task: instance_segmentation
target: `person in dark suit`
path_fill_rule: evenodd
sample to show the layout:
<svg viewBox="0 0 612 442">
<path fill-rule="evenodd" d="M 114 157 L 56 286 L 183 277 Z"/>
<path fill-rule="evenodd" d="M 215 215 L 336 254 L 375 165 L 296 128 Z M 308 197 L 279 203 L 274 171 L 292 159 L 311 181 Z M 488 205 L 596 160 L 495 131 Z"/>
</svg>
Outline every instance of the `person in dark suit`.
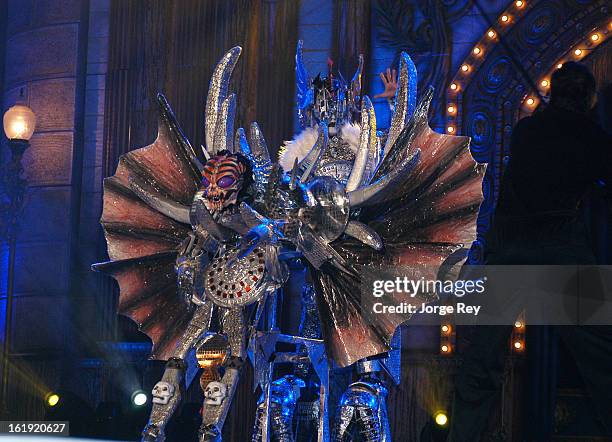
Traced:
<svg viewBox="0 0 612 442">
<path fill-rule="evenodd" d="M 595 260 L 579 210 L 580 201 L 592 184 L 601 181 L 612 185 L 612 140 L 588 115 L 595 103 L 596 81 L 585 66 L 569 61 L 553 73 L 551 80 L 551 97 L 549 105 L 542 111 L 519 121 L 512 133 L 510 159 L 502 180 L 500 195 L 491 228 L 486 237 L 485 263 L 489 265 L 547 265 L 594 264 Z M 504 326 L 475 326 L 470 344 L 463 354 L 464 362 L 457 373 L 448 441 L 477 442 L 487 425 L 490 411 L 498 400 L 503 378 L 503 362 L 512 325 Z M 562 326 L 556 330 L 571 352 L 596 404 L 595 409 L 612 434 L 612 334 L 609 327 Z M 530 440 L 543 440 L 537 435 L 527 435 Z"/>
</svg>

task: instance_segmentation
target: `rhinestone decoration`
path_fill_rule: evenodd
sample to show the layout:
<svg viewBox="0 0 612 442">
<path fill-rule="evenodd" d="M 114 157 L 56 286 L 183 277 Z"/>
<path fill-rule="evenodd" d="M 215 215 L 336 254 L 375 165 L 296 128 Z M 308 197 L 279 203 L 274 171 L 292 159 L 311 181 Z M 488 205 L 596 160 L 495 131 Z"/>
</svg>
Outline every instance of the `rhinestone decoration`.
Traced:
<svg viewBox="0 0 612 442">
<path fill-rule="evenodd" d="M 265 262 L 263 249 L 255 248 L 251 253 L 241 259 L 237 259 L 238 249 L 233 249 L 213 259 L 205 271 L 204 287 L 206 295 L 217 305 L 224 307 L 244 306 L 255 302 L 263 292 L 261 288 L 265 271 Z"/>
</svg>

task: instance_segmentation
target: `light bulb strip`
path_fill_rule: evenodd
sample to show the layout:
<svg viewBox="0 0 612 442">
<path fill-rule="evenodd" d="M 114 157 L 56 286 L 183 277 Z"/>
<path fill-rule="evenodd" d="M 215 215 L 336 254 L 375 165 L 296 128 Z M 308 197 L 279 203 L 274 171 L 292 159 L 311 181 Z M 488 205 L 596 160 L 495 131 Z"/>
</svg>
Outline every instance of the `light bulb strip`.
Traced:
<svg viewBox="0 0 612 442">
<path fill-rule="evenodd" d="M 446 120 L 446 134 L 458 134 L 460 126 L 460 108 L 458 104 L 461 100 L 461 96 L 468 77 L 479 69 L 490 51 L 497 43 L 500 37 L 507 33 L 533 5 L 534 0 L 515 0 L 498 16 L 494 26 L 487 29 L 481 39 L 473 46 L 468 55 L 459 66 L 458 72 L 449 84 L 447 89 L 448 101 L 453 103 L 455 107 L 453 112 L 449 111 L 447 105 Z M 506 20 L 502 19 L 506 16 Z"/>
<path fill-rule="evenodd" d="M 553 63 L 552 67 L 546 71 L 546 74 L 542 76 L 538 83 L 538 88 L 543 95 L 549 94 L 550 86 L 550 79 L 554 71 L 562 66 L 564 62 L 581 60 L 587 56 L 600 45 L 606 42 L 612 33 L 609 25 L 605 23 L 586 32 L 581 40 L 572 46 L 565 52 L 563 56 Z M 523 100 L 523 111 L 525 115 L 532 113 L 537 107 L 538 101 L 536 97 L 538 94 L 528 93 Z M 592 36 L 598 36 L 594 40 Z"/>
<path fill-rule="evenodd" d="M 523 0 L 521 4 L 514 2 L 499 15 L 493 27 L 486 30 L 482 38 L 476 42 L 469 54 L 459 65 L 459 69 L 447 88 L 448 105 L 446 107 L 446 133 L 455 135 L 459 133 L 461 126 L 461 102 L 464 89 L 469 83 L 469 76 L 476 72 L 498 41 L 499 37 L 505 35 L 533 5 L 533 0 Z M 606 42 L 612 32 L 612 23 L 609 19 L 585 33 L 583 38 L 569 49 L 537 82 L 538 91 L 531 91 L 524 96 L 522 103 L 522 115 L 528 115 L 536 109 L 539 103 L 539 96 L 546 96 L 550 89 L 550 78 L 553 71 L 567 61 L 581 61 L 600 45 Z M 505 15 L 509 18 L 504 23 L 501 18 Z M 453 111 L 449 111 L 449 104 L 453 104 Z"/>
</svg>

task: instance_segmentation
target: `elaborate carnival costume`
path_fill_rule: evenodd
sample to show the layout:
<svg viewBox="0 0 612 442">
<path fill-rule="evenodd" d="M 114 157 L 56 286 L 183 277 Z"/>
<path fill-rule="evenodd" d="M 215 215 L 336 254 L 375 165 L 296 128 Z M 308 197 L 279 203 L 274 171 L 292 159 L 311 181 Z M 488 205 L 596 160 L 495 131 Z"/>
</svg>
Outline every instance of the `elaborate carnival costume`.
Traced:
<svg viewBox="0 0 612 442">
<path fill-rule="evenodd" d="M 201 380 L 205 393 L 199 441 L 218 441 L 250 342 L 263 347 L 270 330 L 255 331 L 268 304 L 288 278 L 288 261 L 297 257 L 307 261 L 313 283 L 326 353 L 340 368 L 389 351 L 395 328 L 407 319 L 404 315 L 373 315 L 361 310 L 359 265 L 390 263 L 440 265 L 448 256 L 473 240 L 480 195 L 481 174 L 468 152 L 468 138 L 437 134 L 428 127 L 427 114 L 433 91 L 428 90 L 408 121 L 410 91 L 407 82 L 400 82 L 392 124 L 384 150 L 377 141 L 374 111 L 367 96 L 361 100 L 360 138 L 354 161 L 345 183 L 316 173 L 330 146 L 328 125 L 323 121 L 318 124 L 316 141 L 307 154 L 286 173 L 271 160 L 258 124 L 252 123 L 249 143 L 243 130 L 232 131 L 236 97 L 228 94 L 230 76 L 242 49 L 233 47 L 215 68 L 206 103 L 206 151 L 197 153 L 181 131 L 165 99 L 159 95 L 161 113 L 157 138 L 151 145 L 122 155 L 116 174 L 105 180 L 104 204 L 102 220 L 111 261 L 95 267 L 112 275 L 120 285 L 119 312 L 132 318 L 153 341 L 152 358 L 167 360 L 165 373 L 153 391 L 153 409 L 142 440 L 163 441 L 165 427 L 181 399 L 191 353 L 204 370 Z M 302 340 L 311 361 L 325 360 L 316 340 Z M 265 418 L 268 423 L 274 408 L 270 402 L 272 383 L 267 383 Z M 211 333 L 211 321 L 219 321 L 218 331 Z M 255 358 L 268 356 L 266 351 L 254 350 Z M 254 373 L 260 379 L 270 374 Z M 267 429 L 261 438 L 270 439 Z"/>
</svg>

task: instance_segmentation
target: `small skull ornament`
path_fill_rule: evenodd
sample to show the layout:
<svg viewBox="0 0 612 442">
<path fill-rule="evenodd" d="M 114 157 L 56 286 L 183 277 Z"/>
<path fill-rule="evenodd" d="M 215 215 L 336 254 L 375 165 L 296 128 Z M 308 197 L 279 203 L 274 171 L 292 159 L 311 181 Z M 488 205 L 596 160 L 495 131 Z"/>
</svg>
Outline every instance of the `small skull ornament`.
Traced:
<svg viewBox="0 0 612 442">
<path fill-rule="evenodd" d="M 174 394 L 175 389 L 173 385 L 167 382 L 161 381 L 154 386 L 152 393 L 153 397 L 152 402 L 155 404 L 166 405 Z"/>
<path fill-rule="evenodd" d="M 221 382 L 213 381 L 206 386 L 204 393 L 205 398 L 204 403 L 208 405 L 213 405 L 220 406 L 227 394 L 227 386 Z"/>
<path fill-rule="evenodd" d="M 207 161 L 203 168 L 201 186 L 204 191 L 204 204 L 213 216 L 237 201 L 238 195 L 243 186 L 246 167 L 238 155 L 228 153 L 214 156 Z"/>
</svg>

